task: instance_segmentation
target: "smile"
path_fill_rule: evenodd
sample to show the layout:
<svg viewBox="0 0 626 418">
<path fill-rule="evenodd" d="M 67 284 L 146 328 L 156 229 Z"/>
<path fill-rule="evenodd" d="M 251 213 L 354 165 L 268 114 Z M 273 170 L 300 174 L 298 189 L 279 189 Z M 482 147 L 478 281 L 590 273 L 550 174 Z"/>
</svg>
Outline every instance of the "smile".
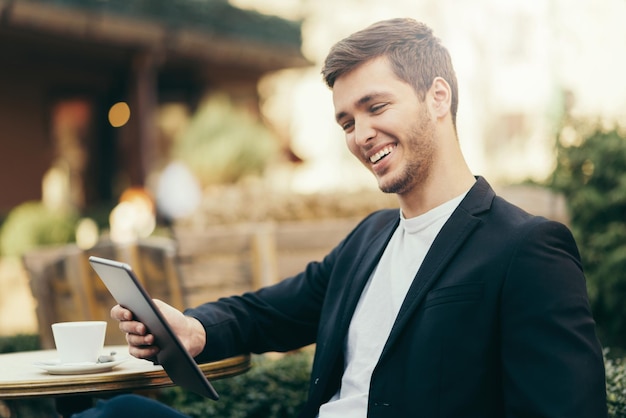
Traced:
<svg viewBox="0 0 626 418">
<path fill-rule="evenodd" d="M 393 145 L 389 145 L 384 148 L 369 158 L 370 162 L 375 164 L 388 155 L 392 152 L 395 147 Z"/>
</svg>

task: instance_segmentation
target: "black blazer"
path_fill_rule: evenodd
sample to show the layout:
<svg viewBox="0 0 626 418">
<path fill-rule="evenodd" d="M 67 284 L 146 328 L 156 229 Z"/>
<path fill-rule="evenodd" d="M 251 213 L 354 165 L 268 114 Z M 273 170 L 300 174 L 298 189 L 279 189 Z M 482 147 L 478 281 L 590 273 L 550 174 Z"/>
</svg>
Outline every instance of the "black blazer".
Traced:
<svg viewBox="0 0 626 418">
<path fill-rule="evenodd" d="M 585 282 L 576 245 L 568 229 L 562 224 L 531 215 L 498 197 L 485 180 L 480 177 L 437 236 L 410 288 L 371 379 L 367 417 L 481 418 L 526 417 L 601 418 L 607 417 L 603 359 L 588 301 Z M 309 397 L 300 417 L 311 418 L 339 387 L 344 366 L 343 350 L 349 324 L 361 293 L 399 221 L 399 210 L 378 211 L 365 219 L 322 261 L 310 263 L 301 274 L 259 291 L 203 305 L 186 313 L 199 319 L 207 330 L 207 346 L 197 360 L 212 360 L 246 352 L 284 351 L 316 343 Z"/>
</svg>

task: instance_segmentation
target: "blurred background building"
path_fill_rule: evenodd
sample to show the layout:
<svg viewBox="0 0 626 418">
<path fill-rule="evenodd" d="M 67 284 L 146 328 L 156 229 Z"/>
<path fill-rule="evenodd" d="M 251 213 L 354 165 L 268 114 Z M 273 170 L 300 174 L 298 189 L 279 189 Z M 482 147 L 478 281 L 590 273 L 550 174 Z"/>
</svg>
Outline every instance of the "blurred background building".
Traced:
<svg viewBox="0 0 626 418">
<path fill-rule="evenodd" d="M 159 114 L 170 104 L 183 105 L 186 112 L 193 113 L 204 95 L 210 92 L 225 92 L 236 105 L 259 117 L 258 81 L 266 74 L 284 68 L 310 65 L 301 53 L 300 23 L 233 7 L 224 1 L 104 1 L 20 0 L 0 2 L 0 49 L 2 55 L 0 69 L 0 164 L 2 171 L 0 178 L 0 212 L 6 213 L 16 204 L 42 198 L 42 182 L 47 178 L 57 200 L 81 210 L 115 199 L 128 187 L 145 185 L 151 173 L 163 167 L 170 158 L 171 139 L 159 126 Z"/>
</svg>

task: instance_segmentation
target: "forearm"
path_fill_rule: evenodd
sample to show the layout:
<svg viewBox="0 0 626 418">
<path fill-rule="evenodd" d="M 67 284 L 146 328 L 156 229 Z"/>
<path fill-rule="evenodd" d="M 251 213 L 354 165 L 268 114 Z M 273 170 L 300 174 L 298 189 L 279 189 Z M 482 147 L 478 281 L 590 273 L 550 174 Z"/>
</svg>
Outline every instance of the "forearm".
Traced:
<svg viewBox="0 0 626 418">
<path fill-rule="evenodd" d="M 206 341 L 204 348 L 200 353 L 194 354 L 199 361 L 212 361 L 236 355 L 248 353 L 261 353 L 271 351 L 287 351 L 313 343 L 317 332 L 317 322 L 303 321 L 296 315 L 278 309 L 255 293 L 249 293 L 243 296 L 236 296 L 205 304 L 193 309 L 188 310 L 184 313 L 195 320 L 203 329 Z"/>
</svg>

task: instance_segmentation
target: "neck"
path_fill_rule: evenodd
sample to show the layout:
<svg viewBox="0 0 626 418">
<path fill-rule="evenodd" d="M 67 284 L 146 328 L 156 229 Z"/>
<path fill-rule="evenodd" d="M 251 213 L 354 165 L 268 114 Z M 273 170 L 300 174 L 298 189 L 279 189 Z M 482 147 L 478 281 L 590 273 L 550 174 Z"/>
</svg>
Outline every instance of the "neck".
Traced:
<svg viewBox="0 0 626 418">
<path fill-rule="evenodd" d="M 442 150 L 436 164 L 432 168 L 427 178 L 405 193 L 397 195 L 399 200 L 400 207 L 405 218 L 411 218 L 422 214 L 468 191 L 475 182 L 475 178 L 466 163 L 457 142 L 452 146 Z"/>
</svg>

